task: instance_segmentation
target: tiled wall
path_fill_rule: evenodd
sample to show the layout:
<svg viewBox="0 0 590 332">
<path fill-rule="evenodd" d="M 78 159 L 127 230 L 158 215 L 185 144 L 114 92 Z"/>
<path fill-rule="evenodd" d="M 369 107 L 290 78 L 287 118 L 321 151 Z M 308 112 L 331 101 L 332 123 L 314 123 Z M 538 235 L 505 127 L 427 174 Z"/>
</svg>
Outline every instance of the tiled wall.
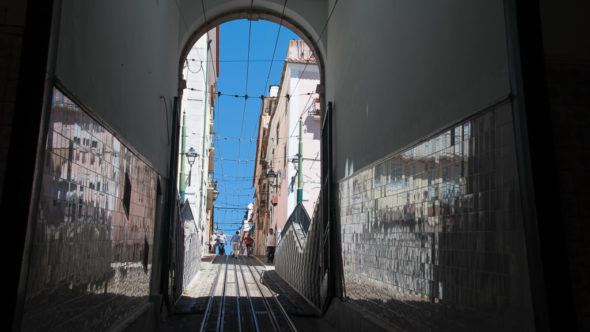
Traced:
<svg viewBox="0 0 590 332">
<path fill-rule="evenodd" d="M 317 204 L 314 213 L 313 220 L 308 226 L 307 232 L 302 231 L 300 220 L 286 223 L 289 226 L 282 230 L 282 237 L 279 242 L 276 250 L 275 259 L 275 270 L 282 279 L 288 283 L 317 308 L 322 308 L 326 299 L 327 293 L 327 277 L 325 267 L 322 261 L 323 255 L 323 250 L 322 245 L 323 241 L 323 229 L 321 221 L 318 217 L 318 206 Z"/>
<path fill-rule="evenodd" d="M 31 250 L 23 326 L 24 330 L 105 330 L 147 301 L 151 269 L 155 214 L 157 174 L 108 131 L 89 116 L 58 90 L 54 90 L 40 199 Z M 127 198 L 129 204 L 127 209 L 124 202 Z"/>
<path fill-rule="evenodd" d="M 402 329 L 421 330 L 469 330 L 473 329 L 496 330 L 533 329 L 532 307 L 530 295 L 518 180 L 517 176 L 511 107 L 505 104 L 441 132 L 418 144 L 386 158 L 340 181 L 340 214 L 346 299 L 368 312 L 377 313 L 381 318 Z"/>
<path fill-rule="evenodd" d="M 190 283 L 199 271 L 200 267 L 202 253 L 203 249 L 201 245 L 201 241 L 199 235 L 196 231 L 194 225 L 186 225 L 187 223 L 185 220 L 185 225 L 184 232 L 185 236 L 184 245 L 184 255 L 183 278 L 183 288 L 187 289 Z M 193 223 L 192 219 L 189 223 Z"/>
</svg>

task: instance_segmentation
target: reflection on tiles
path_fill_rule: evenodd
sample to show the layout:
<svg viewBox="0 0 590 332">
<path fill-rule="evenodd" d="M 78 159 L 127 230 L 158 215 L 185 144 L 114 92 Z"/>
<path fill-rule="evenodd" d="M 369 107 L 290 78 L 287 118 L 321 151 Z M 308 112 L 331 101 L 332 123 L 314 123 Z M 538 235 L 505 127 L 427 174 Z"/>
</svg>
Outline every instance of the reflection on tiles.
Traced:
<svg viewBox="0 0 590 332">
<path fill-rule="evenodd" d="M 42 185 L 29 268 L 25 307 L 24 330 L 64 329 L 95 330 L 105 329 L 148 300 L 154 230 L 157 174 L 126 147 L 112 134 L 90 117 L 56 88 L 54 92 L 48 133 Z"/>
<path fill-rule="evenodd" d="M 514 145 L 511 108 L 505 105 L 435 135 L 429 139 L 354 174 L 339 183 L 342 248 L 346 294 L 349 300 L 370 311 L 382 313 L 382 317 L 401 327 L 416 329 L 457 330 L 478 328 L 489 329 L 533 329 L 532 306 L 529 292 L 528 277 Z"/>
</svg>

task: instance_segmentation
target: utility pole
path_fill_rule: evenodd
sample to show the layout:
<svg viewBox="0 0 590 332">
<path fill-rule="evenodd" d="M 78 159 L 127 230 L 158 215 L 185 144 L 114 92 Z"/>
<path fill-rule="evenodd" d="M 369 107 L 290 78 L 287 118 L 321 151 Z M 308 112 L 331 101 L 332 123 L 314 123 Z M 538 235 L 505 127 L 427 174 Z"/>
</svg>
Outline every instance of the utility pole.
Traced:
<svg viewBox="0 0 590 332">
<path fill-rule="evenodd" d="M 301 203 L 302 201 L 303 192 L 302 187 L 302 149 L 303 151 L 302 144 L 302 117 L 300 117 L 299 122 L 299 142 L 298 163 L 298 180 L 297 199 L 297 203 Z"/>
<path fill-rule="evenodd" d="M 179 185 L 179 194 L 182 201 L 184 203 L 186 183 L 185 166 L 185 156 L 186 134 L 186 111 L 183 111 L 182 124 L 181 148 L 181 159 Z"/>
</svg>

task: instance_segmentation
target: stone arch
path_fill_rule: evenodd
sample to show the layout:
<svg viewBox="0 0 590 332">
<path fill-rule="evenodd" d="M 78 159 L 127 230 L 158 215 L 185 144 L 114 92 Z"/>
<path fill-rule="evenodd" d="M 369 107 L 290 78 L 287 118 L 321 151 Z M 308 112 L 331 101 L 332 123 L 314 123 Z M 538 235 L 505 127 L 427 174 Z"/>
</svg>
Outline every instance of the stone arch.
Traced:
<svg viewBox="0 0 590 332">
<path fill-rule="evenodd" d="M 223 23 L 240 19 L 265 20 L 280 24 L 294 32 L 309 45 L 317 59 L 320 72 L 320 84 L 324 85 L 325 77 L 326 40 L 325 35 L 321 35 L 327 14 L 327 8 L 322 5 L 327 5 L 329 1 L 318 1 L 304 5 L 287 3 L 283 11 L 284 2 L 265 0 L 259 0 L 250 2 L 225 0 L 226 1 L 216 1 L 210 8 L 206 7 L 204 14 L 200 2 L 197 3 L 198 7 L 196 11 L 194 3 L 192 10 L 186 8 L 189 13 L 182 18 L 186 29 L 179 31 L 179 38 L 180 42 L 178 70 L 180 80 L 182 76 L 182 72 L 184 61 L 194 43 L 204 34 L 212 28 Z M 320 98 L 324 101 L 324 93 L 320 90 Z M 185 8 L 186 4 L 181 4 L 181 14 Z M 190 16 L 190 21 L 186 18 Z M 186 22 L 191 22 L 190 26 Z M 308 18 L 312 17 L 313 21 Z"/>
</svg>

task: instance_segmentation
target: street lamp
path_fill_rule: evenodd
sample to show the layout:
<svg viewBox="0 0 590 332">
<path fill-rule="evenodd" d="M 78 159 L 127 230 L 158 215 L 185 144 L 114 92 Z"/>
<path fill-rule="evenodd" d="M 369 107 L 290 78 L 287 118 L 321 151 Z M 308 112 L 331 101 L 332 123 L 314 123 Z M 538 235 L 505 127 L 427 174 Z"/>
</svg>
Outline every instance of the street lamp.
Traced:
<svg viewBox="0 0 590 332">
<path fill-rule="evenodd" d="M 269 179 L 269 185 L 273 186 L 275 189 L 279 187 L 279 185 L 277 184 L 275 184 L 277 176 L 277 175 L 271 168 L 267 173 L 266 177 Z"/>
<path fill-rule="evenodd" d="M 190 167 L 189 171 L 188 180 L 188 186 L 190 186 L 191 180 L 192 167 L 196 159 L 199 155 L 194 149 L 192 146 L 186 153 L 185 153 Z"/>
<path fill-rule="evenodd" d="M 271 168 L 267 173 L 267 175 L 266 175 L 269 180 L 269 186 L 271 186 L 275 188 L 275 192 L 279 185 L 277 184 L 275 184 L 277 176 L 277 175 Z M 278 203 L 277 201 L 277 197 L 275 196 L 271 199 L 271 203 L 274 207 Z"/>
<path fill-rule="evenodd" d="M 296 173 L 297 171 L 298 173 L 299 161 L 299 154 L 296 154 L 295 157 L 290 159 L 291 164 L 292 163 Z"/>
<path fill-rule="evenodd" d="M 276 178 L 276 174 L 271 168 L 267 173 L 266 177 L 270 179 L 274 179 Z"/>
</svg>

